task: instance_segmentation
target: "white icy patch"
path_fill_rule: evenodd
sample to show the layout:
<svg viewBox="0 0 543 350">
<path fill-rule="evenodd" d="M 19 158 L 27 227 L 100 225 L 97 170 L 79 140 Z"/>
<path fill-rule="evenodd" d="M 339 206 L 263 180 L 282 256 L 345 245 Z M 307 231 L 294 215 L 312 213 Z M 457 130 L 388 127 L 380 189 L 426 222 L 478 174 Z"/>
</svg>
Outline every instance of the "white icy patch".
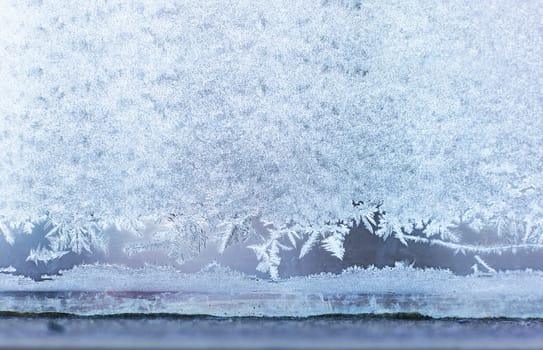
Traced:
<svg viewBox="0 0 543 350">
<path fill-rule="evenodd" d="M 11 273 L 16 272 L 16 269 L 12 266 L 7 266 L 9 267 L 0 268 L 0 272 L 3 273 Z"/>
<path fill-rule="evenodd" d="M 482 232 L 490 226 L 508 244 L 541 244 L 543 223 L 543 176 L 541 154 L 543 143 L 543 37 L 541 33 L 542 6 L 536 1 L 463 1 L 459 2 L 393 1 L 324 1 L 294 0 L 262 1 L 27 1 L 5 0 L 0 5 L 0 209 L 0 228 L 8 243 L 15 238 L 1 227 L 47 218 L 58 231 L 51 235 L 51 249 L 81 253 L 94 248 L 101 231 L 112 226 L 138 233 L 142 225 L 173 220 L 166 233 L 146 247 L 168 244 L 179 262 L 193 258 L 208 240 L 218 242 L 219 250 L 248 233 L 248 222 L 258 217 L 273 224 L 278 233 L 253 246 L 261 259 L 260 269 L 275 277 L 281 254 L 293 233 L 323 247 L 339 258 L 343 258 L 345 231 L 334 226 L 362 224 L 383 237 L 394 236 L 408 244 L 413 228 L 424 227 L 424 234 L 450 242 L 458 241 L 449 226 L 465 225 Z M 378 225 L 372 224 L 372 214 L 379 208 L 388 214 Z M 355 209 L 353 200 L 366 203 Z"/>
<path fill-rule="evenodd" d="M 91 266 L 79 266 L 61 276 L 51 276 L 52 280 L 36 283 L 25 278 L 0 275 L 0 310 L 24 312 L 66 312 L 80 314 L 152 313 L 207 314 L 222 316 L 304 316 L 341 313 L 349 314 L 415 312 L 434 317 L 543 317 L 543 273 L 530 271 L 505 272 L 487 275 L 456 276 L 445 270 L 423 270 L 401 267 L 379 269 L 373 268 L 364 269 L 352 268 L 339 275 L 326 274 L 293 278 L 273 282 L 237 273 L 217 265 L 213 265 L 197 274 L 183 274 L 172 269 L 148 267 L 136 270 L 113 266 L 95 265 Z"/>
</svg>

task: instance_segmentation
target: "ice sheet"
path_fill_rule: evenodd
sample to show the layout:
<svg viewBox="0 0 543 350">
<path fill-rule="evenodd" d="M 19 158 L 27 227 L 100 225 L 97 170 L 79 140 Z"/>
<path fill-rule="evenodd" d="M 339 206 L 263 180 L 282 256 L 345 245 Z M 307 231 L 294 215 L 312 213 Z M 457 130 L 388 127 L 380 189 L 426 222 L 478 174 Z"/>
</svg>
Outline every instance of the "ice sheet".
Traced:
<svg viewBox="0 0 543 350">
<path fill-rule="evenodd" d="M 329 314 L 361 314 L 416 313 L 433 317 L 507 317 L 516 318 L 543 317 L 543 273 L 530 271 L 503 272 L 489 275 L 456 276 L 448 271 L 414 269 L 406 267 L 387 268 L 351 269 L 339 275 L 325 274 L 274 281 L 259 279 L 216 266 L 197 274 L 187 274 L 164 268 L 128 269 L 116 266 L 91 265 L 77 267 L 60 275 L 38 283 L 26 278 L 0 274 L 0 311 L 69 313 L 81 315 L 94 315 L 136 313 L 168 313 L 184 315 L 200 314 L 222 316 L 305 316 Z"/>
</svg>

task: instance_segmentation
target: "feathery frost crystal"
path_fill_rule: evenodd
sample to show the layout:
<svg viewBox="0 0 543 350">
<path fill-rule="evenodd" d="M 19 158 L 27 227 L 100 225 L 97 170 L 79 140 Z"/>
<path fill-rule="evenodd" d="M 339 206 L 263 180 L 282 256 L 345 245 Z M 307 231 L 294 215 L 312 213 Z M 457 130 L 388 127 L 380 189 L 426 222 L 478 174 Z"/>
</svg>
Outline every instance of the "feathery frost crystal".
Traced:
<svg viewBox="0 0 543 350">
<path fill-rule="evenodd" d="M 282 252 L 298 249 L 301 260 L 317 244 L 341 260 L 345 252 L 345 239 L 352 227 L 363 227 L 385 239 L 434 243 L 460 251 L 539 249 L 543 238 L 543 14 L 541 1 L 360 1 L 356 0 L 200 1 L 93 1 L 1 0 L 0 9 L 0 232 L 10 245 L 17 235 L 31 234 L 34 224 L 48 227 L 44 242 L 29 253 L 28 260 L 35 262 L 57 259 L 69 253 L 106 252 L 113 233 L 129 231 L 143 242 L 124 247 L 128 255 L 157 250 L 183 264 L 212 244 L 221 252 L 234 243 L 248 242 L 260 261 L 258 269 L 278 278 Z M 478 238 L 468 242 L 461 232 L 475 232 Z"/>
</svg>

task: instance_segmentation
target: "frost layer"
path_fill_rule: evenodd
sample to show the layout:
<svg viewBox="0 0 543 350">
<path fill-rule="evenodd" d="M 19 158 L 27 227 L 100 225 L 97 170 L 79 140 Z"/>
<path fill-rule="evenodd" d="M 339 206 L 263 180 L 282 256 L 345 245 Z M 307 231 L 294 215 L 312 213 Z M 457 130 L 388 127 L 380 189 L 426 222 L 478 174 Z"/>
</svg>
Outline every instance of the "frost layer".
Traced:
<svg viewBox="0 0 543 350">
<path fill-rule="evenodd" d="M 435 3 L 426 1 L 220 1 L 4 1 L 0 4 L 0 200 L 1 230 L 9 242 L 14 232 L 32 231 L 31 221 L 50 220 L 49 244 L 33 257 L 57 257 L 65 251 L 83 252 L 101 244 L 100 232 L 110 225 L 137 232 L 156 223 L 159 227 L 151 243 L 165 242 L 179 252 L 181 260 L 194 256 L 209 239 L 224 247 L 251 234 L 254 217 L 268 223 L 271 235 L 252 247 L 263 264 L 259 268 L 276 276 L 280 253 L 301 238 L 307 239 L 301 257 L 316 243 L 342 259 L 344 238 L 351 226 L 361 224 L 385 238 L 394 234 L 403 241 L 413 239 L 412 230 L 427 236 L 438 235 L 443 242 L 459 241 L 450 226 L 468 225 L 477 231 L 490 227 L 509 244 L 540 244 L 542 223 L 543 69 L 542 9 L 541 2 L 477 1 Z"/>
<path fill-rule="evenodd" d="M 325 274 L 287 279 L 279 282 L 258 279 L 213 265 L 197 274 L 184 274 L 171 269 L 160 269 L 149 267 L 142 269 L 128 269 L 116 266 L 87 266 L 77 267 L 61 276 L 53 276 L 52 280 L 37 283 L 25 278 L 0 274 L 0 311 L 33 312 L 59 312 L 83 315 L 99 315 L 131 313 L 168 313 L 186 315 L 247 316 L 304 316 L 335 314 L 361 314 L 416 313 L 433 317 L 471 317 L 475 318 L 498 317 L 543 318 L 543 276 L 541 272 L 523 271 L 500 273 L 493 275 L 456 276 L 447 271 L 413 269 L 409 268 L 362 269 L 354 268 L 337 275 Z"/>
</svg>

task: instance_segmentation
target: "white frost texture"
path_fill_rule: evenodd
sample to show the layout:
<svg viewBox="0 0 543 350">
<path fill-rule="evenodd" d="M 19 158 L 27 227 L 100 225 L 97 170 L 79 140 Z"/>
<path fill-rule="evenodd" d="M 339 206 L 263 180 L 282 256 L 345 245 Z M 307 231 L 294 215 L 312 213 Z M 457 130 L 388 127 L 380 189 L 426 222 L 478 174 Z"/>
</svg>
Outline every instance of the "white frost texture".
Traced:
<svg viewBox="0 0 543 350">
<path fill-rule="evenodd" d="M 378 269 L 370 267 L 366 269 L 351 268 L 337 275 L 323 274 L 285 279 L 275 282 L 255 279 L 214 264 L 195 274 L 184 274 L 169 268 L 155 268 L 129 269 L 107 265 L 80 266 L 39 284 L 20 276 L 0 276 L 0 310 L 28 313 L 58 312 L 79 315 L 110 315 L 131 313 L 231 316 L 302 317 L 324 315 L 353 314 L 351 315 L 414 313 L 432 317 L 483 318 L 541 318 L 543 314 L 543 272 L 527 271 L 503 272 L 490 276 L 456 276 L 448 271 L 415 269 L 403 267 Z"/>
<path fill-rule="evenodd" d="M 47 222 L 47 244 L 37 247 L 28 258 L 35 263 L 104 247 L 103 232 L 109 229 L 154 235 L 142 251 L 164 243 L 182 260 L 195 257 L 204 245 L 214 242 L 220 251 L 251 236 L 259 238 L 251 246 L 260 261 L 258 269 L 277 277 L 281 252 L 302 243 L 301 258 L 317 244 L 339 259 L 343 258 L 345 237 L 353 226 L 363 226 L 383 238 L 394 237 L 405 243 L 424 240 L 461 250 L 483 251 L 497 246 L 541 247 L 543 238 L 543 1 L 496 1 L 230 0 L 190 1 L 160 0 L 65 1 L 45 0 L 0 0 L 0 229 L 7 242 L 32 231 L 33 224 Z M 468 227 L 482 237 L 476 248 L 465 243 L 454 227 Z M 268 235 L 255 234 L 255 222 L 265 228 Z M 495 233 L 491 242 L 483 238 L 489 232 Z"/>
</svg>

